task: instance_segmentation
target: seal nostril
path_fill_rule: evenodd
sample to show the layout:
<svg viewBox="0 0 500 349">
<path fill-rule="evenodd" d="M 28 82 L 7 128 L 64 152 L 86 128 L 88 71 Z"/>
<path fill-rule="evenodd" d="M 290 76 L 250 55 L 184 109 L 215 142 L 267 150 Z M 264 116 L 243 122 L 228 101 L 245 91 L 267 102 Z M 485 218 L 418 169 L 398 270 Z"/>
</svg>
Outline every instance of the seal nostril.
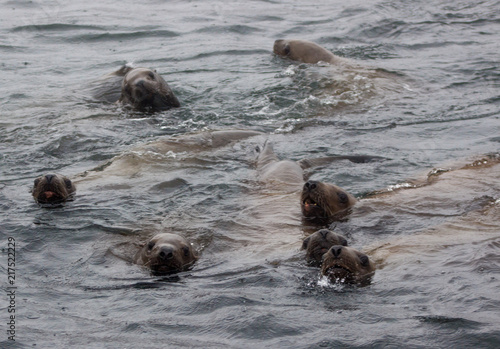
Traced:
<svg viewBox="0 0 500 349">
<path fill-rule="evenodd" d="M 305 187 L 310 190 L 312 190 L 316 188 L 317 186 L 315 181 L 309 181 L 305 183 Z"/>
<path fill-rule="evenodd" d="M 46 181 L 50 183 L 55 176 L 56 175 L 48 174 L 44 177 L 48 180 Z"/>
<path fill-rule="evenodd" d="M 158 255 L 160 258 L 165 260 L 173 258 L 173 252 L 171 248 L 162 248 L 158 254 Z"/>
<path fill-rule="evenodd" d="M 321 235 L 325 240 L 329 232 L 329 230 L 325 229 L 319 231 Z"/>
<path fill-rule="evenodd" d="M 341 254 L 342 250 L 343 247 L 341 246 L 334 246 L 331 248 L 332 254 L 336 257 L 337 257 Z"/>
</svg>

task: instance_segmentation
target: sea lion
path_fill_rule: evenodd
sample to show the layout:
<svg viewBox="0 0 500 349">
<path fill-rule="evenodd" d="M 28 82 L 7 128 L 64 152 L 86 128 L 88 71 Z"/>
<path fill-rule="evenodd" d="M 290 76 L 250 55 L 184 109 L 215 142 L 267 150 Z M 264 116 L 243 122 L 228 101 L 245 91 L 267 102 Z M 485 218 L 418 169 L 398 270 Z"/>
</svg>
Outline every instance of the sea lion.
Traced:
<svg viewBox="0 0 500 349">
<path fill-rule="evenodd" d="M 369 283 L 375 271 L 375 266 L 366 254 L 347 246 L 335 245 L 330 248 L 327 253 L 324 254 L 322 263 L 321 274 L 327 277 L 332 281 L 337 282 L 359 284 L 365 285 Z"/>
<path fill-rule="evenodd" d="M 59 204 L 72 199 L 76 189 L 71 180 L 64 176 L 56 174 L 47 174 L 34 179 L 34 185 L 32 189 L 32 194 L 35 200 L 36 201 L 41 204 Z"/>
<path fill-rule="evenodd" d="M 79 186 L 85 182 L 89 182 L 96 179 L 102 179 L 102 183 L 107 182 L 114 185 L 121 181 L 118 177 L 123 177 L 128 186 L 132 178 L 137 179 L 147 176 L 155 177 L 158 173 L 164 173 L 172 163 L 178 163 L 180 159 L 184 160 L 190 158 L 194 161 L 203 152 L 213 155 L 217 149 L 229 146 L 239 141 L 255 136 L 262 135 L 262 132 L 250 130 L 229 130 L 210 130 L 192 133 L 188 133 L 176 136 L 169 136 L 159 137 L 157 140 L 137 146 L 122 154 L 118 155 L 104 163 L 93 169 L 85 172 L 78 176 L 75 180 Z M 145 183 L 144 179 L 140 179 L 141 184 Z M 175 168 L 179 168 L 176 164 Z"/>
<path fill-rule="evenodd" d="M 121 87 L 121 95 L 118 102 L 131 105 L 134 109 L 143 110 L 159 111 L 169 109 L 173 107 L 180 107 L 180 103 L 167 83 L 157 72 L 147 68 L 134 68 L 127 71 L 123 79 Z"/>
<path fill-rule="evenodd" d="M 192 246 L 182 237 L 178 235 L 167 233 L 159 233 L 152 237 L 136 254 L 134 258 L 134 263 L 150 268 L 153 273 L 158 274 L 169 274 L 187 270 L 198 258 L 195 253 Z"/>
<path fill-rule="evenodd" d="M 339 57 L 315 43 L 304 40 L 285 40 L 281 39 L 274 42 L 273 52 L 276 54 L 299 62 L 315 64 L 321 61 L 332 64 L 346 63 L 349 62 L 347 59 Z"/>
<path fill-rule="evenodd" d="M 258 153 L 256 164 L 259 174 L 259 179 L 263 182 L 280 182 L 287 185 L 294 186 L 300 186 L 303 184 L 304 180 L 303 168 L 299 162 L 288 160 L 280 160 L 275 153 L 271 142 L 265 141 L 263 148 L 257 147 L 256 149 Z"/>
<path fill-rule="evenodd" d="M 309 219 L 322 219 L 331 217 L 337 214 L 346 212 L 347 209 L 356 203 L 356 199 L 349 193 L 336 185 L 310 180 L 304 184 L 300 200 L 303 216 Z"/>
<path fill-rule="evenodd" d="M 279 183 L 281 187 L 285 185 L 292 190 L 296 188 L 303 188 L 300 200 L 303 216 L 309 219 L 322 219 L 329 218 L 339 213 L 343 213 L 348 208 L 355 204 L 356 200 L 353 196 L 343 189 L 337 186 L 332 184 L 309 180 L 304 184 L 304 175 L 303 170 L 310 167 L 339 160 L 349 160 L 353 162 L 364 162 L 381 159 L 380 157 L 360 156 L 332 156 L 313 159 L 306 159 L 299 161 L 281 160 L 275 155 L 271 142 L 265 142 L 263 149 L 257 148 L 259 154 L 257 158 L 257 168 L 259 172 L 259 180 L 266 182 Z"/>
<path fill-rule="evenodd" d="M 121 67 L 117 70 L 111 73 L 105 75 L 96 81 L 92 82 L 89 87 L 90 89 L 90 93 L 94 99 L 101 102 L 116 103 L 119 99 L 121 95 L 121 88 L 124 76 L 130 71 L 134 69 L 131 65 L 127 64 Z"/>
<path fill-rule="evenodd" d="M 308 263 L 315 266 L 319 266 L 321 264 L 323 256 L 331 247 L 336 245 L 347 246 L 348 244 L 346 239 L 342 236 L 328 229 L 320 229 L 303 240 L 302 249 L 306 250 L 306 259 Z"/>
</svg>

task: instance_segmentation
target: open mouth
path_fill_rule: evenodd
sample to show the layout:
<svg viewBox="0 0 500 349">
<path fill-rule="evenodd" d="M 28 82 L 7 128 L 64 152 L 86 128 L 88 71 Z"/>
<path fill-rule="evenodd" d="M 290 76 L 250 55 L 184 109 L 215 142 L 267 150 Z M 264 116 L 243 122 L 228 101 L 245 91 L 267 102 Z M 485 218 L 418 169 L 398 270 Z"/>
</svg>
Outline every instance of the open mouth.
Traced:
<svg viewBox="0 0 500 349">
<path fill-rule="evenodd" d="M 303 204 L 306 209 L 310 209 L 314 207 L 318 207 L 320 205 L 310 198 L 307 198 L 303 200 Z"/>
<path fill-rule="evenodd" d="M 63 201 L 63 197 L 62 197 L 58 194 L 52 191 L 44 191 L 46 192 L 42 192 L 38 197 L 38 201 L 40 202 L 47 203 L 57 203 Z"/>
<path fill-rule="evenodd" d="M 151 266 L 151 271 L 156 275 L 167 275 L 176 273 L 180 271 L 179 269 L 168 266 L 162 265 L 157 265 L 155 266 Z"/>
<path fill-rule="evenodd" d="M 324 274 L 331 277 L 338 278 L 345 278 L 352 275 L 352 271 L 345 267 L 345 266 L 337 264 L 335 264 L 331 266 L 327 268 L 326 267 Z"/>
</svg>

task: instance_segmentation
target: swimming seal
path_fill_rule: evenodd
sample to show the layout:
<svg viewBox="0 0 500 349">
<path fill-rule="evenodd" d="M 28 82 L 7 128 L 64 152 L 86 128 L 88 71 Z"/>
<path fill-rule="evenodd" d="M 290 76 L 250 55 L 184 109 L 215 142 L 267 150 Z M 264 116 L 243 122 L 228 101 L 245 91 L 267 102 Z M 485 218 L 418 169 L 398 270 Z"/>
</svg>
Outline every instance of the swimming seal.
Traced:
<svg viewBox="0 0 500 349">
<path fill-rule="evenodd" d="M 324 254 L 321 269 L 322 275 L 326 276 L 333 282 L 338 282 L 365 285 L 369 284 L 375 271 L 375 266 L 366 254 L 347 246 L 335 245 L 330 248 L 327 253 Z"/>
<path fill-rule="evenodd" d="M 34 185 L 32 189 L 32 194 L 35 200 L 36 201 L 41 204 L 59 204 L 64 202 L 73 198 L 76 189 L 71 180 L 64 176 L 56 174 L 47 174 L 34 179 Z"/>
<path fill-rule="evenodd" d="M 279 160 L 274 151 L 271 143 L 266 141 L 262 149 L 258 148 L 257 167 L 260 180 L 266 182 L 272 182 L 275 186 L 279 185 L 282 187 L 286 185 L 289 189 L 303 188 L 300 200 L 303 216 L 309 219 L 324 219 L 332 217 L 337 214 L 346 212 L 346 209 L 355 204 L 356 200 L 353 196 L 343 189 L 337 186 L 332 184 L 309 180 L 304 185 L 304 169 L 322 164 L 345 159 L 355 162 L 365 162 L 377 158 L 366 156 L 332 156 L 314 159 L 306 159 L 299 161 L 283 160 Z"/>
<path fill-rule="evenodd" d="M 346 212 L 347 209 L 355 204 L 356 200 L 353 196 L 343 189 L 337 186 L 332 184 L 315 181 L 310 180 L 304 184 L 301 196 L 301 207 L 304 217 L 312 219 L 318 218 L 322 219 L 331 217 L 337 214 Z"/>
<path fill-rule="evenodd" d="M 275 41 L 273 48 L 273 52 L 277 55 L 301 62 L 315 64 L 321 61 L 332 64 L 344 63 L 349 62 L 347 59 L 339 57 L 315 43 L 304 40 L 285 40 L 281 39 Z"/>
<path fill-rule="evenodd" d="M 158 274 L 170 274 L 186 270 L 198 259 L 190 243 L 185 239 L 179 235 L 167 233 L 159 233 L 152 237 L 136 254 L 134 258 L 134 263 L 150 268 L 153 273 Z"/>
<path fill-rule="evenodd" d="M 134 68 L 127 71 L 123 78 L 121 89 L 121 95 L 119 99 L 120 103 L 131 105 L 134 109 L 156 111 L 167 110 L 174 107 L 180 107 L 180 103 L 165 80 L 155 71 L 147 68 Z"/>
<path fill-rule="evenodd" d="M 342 236 L 328 229 L 320 229 L 303 240 L 302 249 L 306 251 L 306 259 L 309 264 L 317 266 L 321 264 L 323 256 L 332 246 L 337 245 L 347 246 L 348 244 L 346 239 Z"/>
</svg>

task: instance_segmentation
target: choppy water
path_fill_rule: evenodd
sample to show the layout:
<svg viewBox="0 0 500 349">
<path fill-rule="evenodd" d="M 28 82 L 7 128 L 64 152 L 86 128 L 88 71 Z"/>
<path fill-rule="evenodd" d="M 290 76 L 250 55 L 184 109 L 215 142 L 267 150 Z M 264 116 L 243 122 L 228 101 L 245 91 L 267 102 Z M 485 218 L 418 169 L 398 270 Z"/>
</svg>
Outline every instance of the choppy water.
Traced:
<svg viewBox="0 0 500 349">
<path fill-rule="evenodd" d="M 302 226 L 294 192 L 280 192 L 260 184 L 252 162 L 255 147 L 270 138 L 279 157 L 297 160 L 308 157 L 361 154 L 384 156 L 389 160 L 360 164 L 342 161 L 310 171 L 311 178 L 337 183 L 359 197 L 416 178 L 436 167 L 500 151 L 499 45 L 500 1 L 375 1 L 316 1 L 233 1 L 116 2 L 6 1 L 0 5 L 0 39 L 1 65 L 0 220 L 2 291 L 7 287 L 7 238 L 16 239 L 16 343 L 6 339 L 7 306 L 0 308 L 1 348 L 37 348 L 254 347 L 384 347 L 497 348 L 500 344 L 500 243 L 498 166 L 447 173 L 433 186 L 403 191 L 391 197 L 362 201 L 349 220 L 338 224 L 353 246 L 371 251 L 381 262 L 371 286 L 361 288 L 328 284 L 319 279 L 318 270 L 307 266 L 299 247 L 309 228 Z M 156 154 L 135 153 L 139 158 L 136 172 L 84 181 L 78 186 L 76 199 L 60 209 L 42 209 L 33 202 L 29 191 L 34 178 L 49 171 L 75 177 L 145 143 L 194 131 L 224 128 L 253 129 L 266 134 L 211 151 Z M 92 82 L 128 62 L 157 69 L 178 96 L 183 108 L 154 114 L 142 114 L 93 100 L 88 90 Z M 122 259 L 136 243 L 157 230 L 173 231 L 192 239 L 202 255 L 192 271 L 161 279 Z M 395 80 L 381 84 L 365 72 L 339 72 L 329 66 L 297 64 L 272 55 L 272 44 L 278 38 L 308 39 L 371 70 L 381 69 Z M 2 305 L 9 298 L 2 292 Z"/>
</svg>

